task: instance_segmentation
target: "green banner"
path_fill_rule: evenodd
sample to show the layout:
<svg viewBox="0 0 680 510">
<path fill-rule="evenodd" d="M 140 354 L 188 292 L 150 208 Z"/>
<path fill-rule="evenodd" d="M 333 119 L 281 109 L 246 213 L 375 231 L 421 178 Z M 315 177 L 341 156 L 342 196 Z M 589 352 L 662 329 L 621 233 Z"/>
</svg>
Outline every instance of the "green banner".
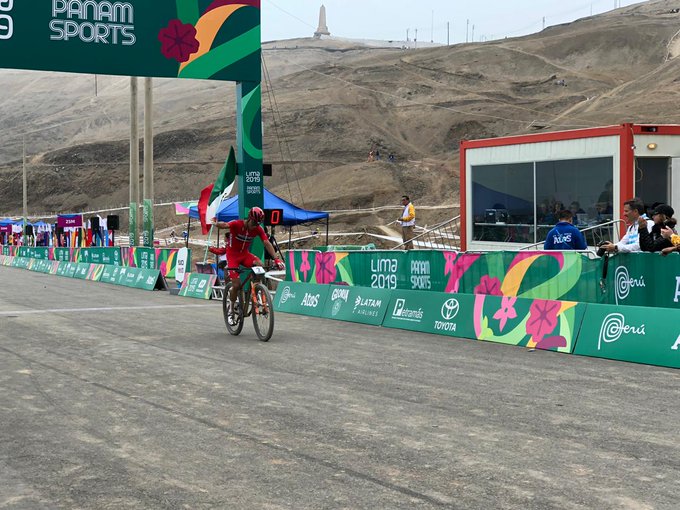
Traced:
<svg viewBox="0 0 680 510">
<path fill-rule="evenodd" d="M 321 317 L 324 311 L 330 288 L 328 285 L 319 285 L 288 282 L 281 282 L 277 288 L 275 300 L 275 309 L 282 312 L 299 314 L 317 317 Z"/>
<path fill-rule="evenodd" d="M 89 248 L 80 248 L 73 250 L 73 253 L 71 261 L 93 264 L 122 265 L 121 247 L 91 247 Z"/>
<path fill-rule="evenodd" d="M 153 215 L 153 202 L 149 199 L 143 199 L 143 228 L 142 230 L 143 246 L 148 247 L 153 247 L 154 234 Z"/>
<path fill-rule="evenodd" d="M 674 319 L 677 310 L 657 308 L 624 306 L 596 305 L 587 305 L 586 313 L 574 353 L 580 355 L 655 365 L 676 368 L 680 368 L 680 326 Z"/>
<path fill-rule="evenodd" d="M 327 300 L 322 313 L 322 317 L 339 320 L 374 325 L 381 325 L 390 301 L 391 291 L 387 290 L 361 287 L 337 286 L 330 286 Z"/>
<path fill-rule="evenodd" d="M 127 268 L 123 267 L 119 272 L 117 285 L 119 285 L 146 290 L 162 290 L 167 288 L 160 271 L 156 269 Z"/>
<path fill-rule="evenodd" d="M 184 281 L 179 293 L 180 296 L 185 297 L 189 297 L 199 299 L 211 299 L 212 293 L 212 288 L 215 284 L 216 280 L 216 275 L 193 273 L 186 273 Z"/>
<path fill-rule="evenodd" d="M 28 258 L 46 260 L 50 259 L 50 248 L 46 247 L 20 247 L 18 250 L 18 256 Z"/>
<path fill-rule="evenodd" d="M 458 294 L 454 295 L 435 292 L 397 290 L 392 292 L 392 297 L 383 324 L 386 327 L 464 338 L 476 338 L 473 317 L 475 297 L 467 294 Z"/>
<path fill-rule="evenodd" d="M 42 0 L 38 1 L 2 0 L 0 4 L 0 67 L 7 68 L 146 77 L 170 77 L 260 82 L 260 3 L 252 0 L 230 1 L 200 0 L 152 1 L 146 0 L 107 1 L 93 0 Z"/>
<path fill-rule="evenodd" d="M 135 202 L 130 202 L 129 209 L 129 246 L 133 247 L 137 246 L 138 242 L 138 221 L 137 223 L 138 215 L 138 204 Z"/>
</svg>

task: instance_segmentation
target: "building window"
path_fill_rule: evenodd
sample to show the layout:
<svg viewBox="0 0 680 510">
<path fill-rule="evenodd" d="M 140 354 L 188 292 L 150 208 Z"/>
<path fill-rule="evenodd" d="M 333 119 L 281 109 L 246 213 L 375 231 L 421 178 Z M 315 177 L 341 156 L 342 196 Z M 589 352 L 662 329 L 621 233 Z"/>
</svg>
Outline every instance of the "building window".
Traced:
<svg viewBox="0 0 680 510">
<path fill-rule="evenodd" d="M 520 164 L 482 165 L 472 167 L 472 195 L 473 239 L 480 241 L 526 243 L 534 243 L 534 194 L 533 183 L 534 163 L 518 163 Z"/>
<path fill-rule="evenodd" d="M 549 230 L 556 224 L 559 210 L 570 209 L 574 214 L 574 223 L 581 229 L 613 219 L 613 157 L 593 158 L 496 165 L 471 166 L 472 190 L 473 239 L 478 241 L 507 242 L 530 244 L 543 241 Z"/>
</svg>

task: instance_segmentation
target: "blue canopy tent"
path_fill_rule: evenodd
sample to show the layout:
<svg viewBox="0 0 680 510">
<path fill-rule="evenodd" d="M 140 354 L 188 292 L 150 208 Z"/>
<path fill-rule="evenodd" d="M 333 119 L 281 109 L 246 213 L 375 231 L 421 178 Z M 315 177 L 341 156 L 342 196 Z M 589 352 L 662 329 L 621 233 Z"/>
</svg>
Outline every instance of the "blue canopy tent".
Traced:
<svg viewBox="0 0 680 510">
<path fill-rule="evenodd" d="M 320 211 L 305 210 L 290 203 L 275 195 L 265 188 L 264 191 L 264 209 L 283 209 L 283 218 L 279 225 L 288 226 L 292 226 L 304 223 L 326 220 L 326 245 L 328 242 L 328 227 L 329 213 Z M 238 211 L 238 197 L 234 196 L 224 201 L 218 209 L 216 216 L 219 221 L 231 221 L 239 218 Z M 193 206 L 189 208 L 189 218 L 199 219 L 198 206 Z"/>
</svg>

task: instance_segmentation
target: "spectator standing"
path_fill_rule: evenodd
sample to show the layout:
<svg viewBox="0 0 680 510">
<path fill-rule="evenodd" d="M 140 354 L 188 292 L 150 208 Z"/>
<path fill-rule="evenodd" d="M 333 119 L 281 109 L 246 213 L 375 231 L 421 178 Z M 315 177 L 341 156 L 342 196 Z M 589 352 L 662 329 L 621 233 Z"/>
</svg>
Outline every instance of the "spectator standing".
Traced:
<svg viewBox="0 0 680 510">
<path fill-rule="evenodd" d="M 639 223 L 640 217 L 646 225 L 648 232 L 652 232 L 653 222 L 649 220 L 644 212 L 644 203 L 638 198 L 634 198 L 624 202 L 623 210 L 625 218 L 629 225 L 624 236 L 618 243 L 607 242 L 601 245 L 601 250 L 610 253 L 629 253 L 641 251 L 639 240 Z"/>
<path fill-rule="evenodd" d="M 404 243 L 404 249 L 409 250 L 413 249 L 413 244 L 411 240 L 413 236 L 415 224 L 415 210 L 413 205 L 410 201 L 409 196 L 405 195 L 402 198 L 401 202 L 404 209 L 402 215 L 398 220 L 402 227 L 402 238 Z"/>
<path fill-rule="evenodd" d="M 563 210 L 558 213 L 558 222 L 552 230 L 547 235 L 544 245 L 544 250 L 585 250 L 587 245 L 584 237 L 580 230 L 573 225 L 573 213 L 569 210 Z"/>
</svg>

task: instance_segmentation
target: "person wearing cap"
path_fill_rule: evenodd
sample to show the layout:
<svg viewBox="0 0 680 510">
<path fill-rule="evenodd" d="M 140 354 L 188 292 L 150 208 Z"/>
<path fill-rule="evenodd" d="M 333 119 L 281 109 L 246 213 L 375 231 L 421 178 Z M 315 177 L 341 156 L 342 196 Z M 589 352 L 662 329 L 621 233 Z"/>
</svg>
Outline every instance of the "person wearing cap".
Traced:
<svg viewBox="0 0 680 510">
<path fill-rule="evenodd" d="M 659 252 L 666 248 L 672 247 L 671 236 L 675 233 L 674 228 L 677 222 L 673 217 L 674 211 L 671 206 L 664 204 L 658 204 L 652 212 L 653 226 L 651 232 L 647 230 L 645 221 L 644 225 L 640 220 L 638 221 L 639 233 L 639 242 L 641 250 L 647 252 Z"/>
</svg>

